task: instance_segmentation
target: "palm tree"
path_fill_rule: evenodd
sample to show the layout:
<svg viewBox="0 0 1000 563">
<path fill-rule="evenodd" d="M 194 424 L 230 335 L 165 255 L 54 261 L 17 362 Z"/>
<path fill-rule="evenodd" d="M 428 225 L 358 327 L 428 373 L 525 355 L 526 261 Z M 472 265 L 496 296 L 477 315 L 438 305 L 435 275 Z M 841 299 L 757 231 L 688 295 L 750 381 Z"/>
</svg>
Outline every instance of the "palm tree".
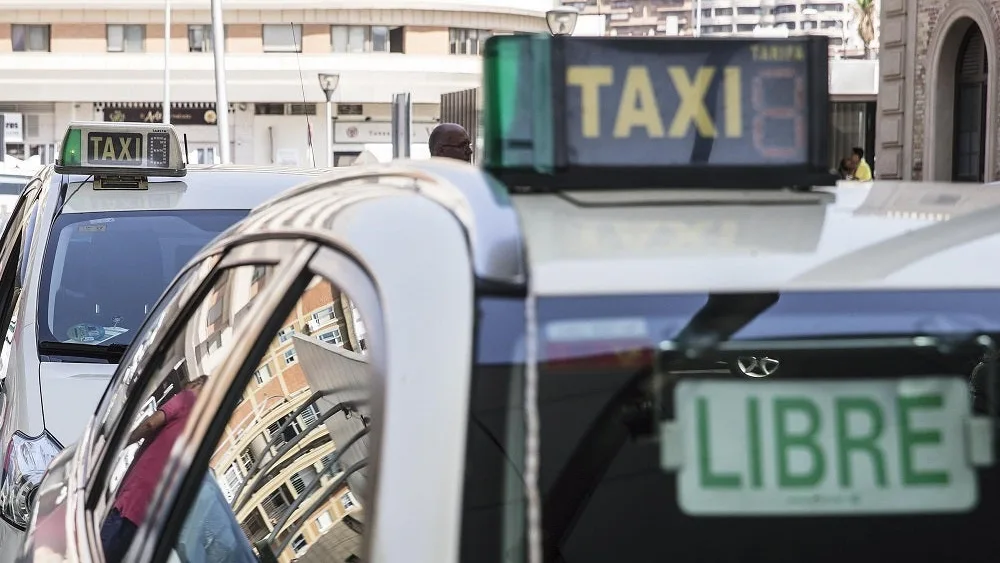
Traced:
<svg viewBox="0 0 1000 563">
<path fill-rule="evenodd" d="M 857 31 L 863 43 L 864 49 L 864 55 L 866 59 L 870 58 L 871 50 L 870 44 L 875 40 L 875 19 L 877 16 L 875 0 L 855 0 L 854 8 L 857 13 L 858 17 Z"/>
</svg>

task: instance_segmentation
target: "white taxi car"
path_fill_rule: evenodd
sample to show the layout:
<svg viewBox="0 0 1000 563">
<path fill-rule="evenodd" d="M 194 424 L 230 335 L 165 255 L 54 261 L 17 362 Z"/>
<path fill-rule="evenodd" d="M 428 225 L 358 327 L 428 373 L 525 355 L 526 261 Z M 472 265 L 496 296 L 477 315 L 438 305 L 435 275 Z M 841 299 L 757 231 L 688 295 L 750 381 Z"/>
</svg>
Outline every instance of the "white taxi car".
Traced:
<svg viewBox="0 0 1000 563">
<path fill-rule="evenodd" d="M 0 440 L 4 454 L 0 499 L 0 550 L 15 547 L 27 522 L 33 488 L 41 477 L 46 458 L 24 455 L 24 444 L 35 443 L 50 456 L 76 441 L 105 389 L 118 361 L 162 292 L 183 265 L 207 243 L 263 201 L 315 175 L 320 171 L 265 169 L 229 166 L 186 167 L 174 128 L 160 125 L 76 122 L 69 126 L 58 162 L 38 172 L 23 191 L 4 234 L 0 259 L 0 325 L 13 327 L 1 353 L 3 415 Z"/>
<path fill-rule="evenodd" d="M 990 258 L 1000 250 L 1000 192 L 984 186 L 879 182 L 838 186 L 826 170 L 827 39 L 690 39 L 517 36 L 491 37 L 484 54 L 484 170 L 455 161 L 400 162 L 350 168 L 344 176 L 315 180 L 258 208 L 200 253 L 172 284 L 133 344 L 79 443 L 56 458 L 42 483 L 20 562 L 312 562 L 559 563 L 742 561 L 995 561 L 987 539 L 1000 523 L 996 442 L 1000 281 Z"/>
</svg>

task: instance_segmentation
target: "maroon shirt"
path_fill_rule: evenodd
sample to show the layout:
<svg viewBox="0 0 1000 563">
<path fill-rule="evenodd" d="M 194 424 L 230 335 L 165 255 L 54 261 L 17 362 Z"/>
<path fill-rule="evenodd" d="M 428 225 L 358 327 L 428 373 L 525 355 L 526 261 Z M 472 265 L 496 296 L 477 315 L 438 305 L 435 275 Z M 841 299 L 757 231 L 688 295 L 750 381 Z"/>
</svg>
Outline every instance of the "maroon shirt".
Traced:
<svg viewBox="0 0 1000 563">
<path fill-rule="evenodd" d="M 192 390 L 183 390 L 169 400 L 159 409 L 165 416 L 165 423 L 151 440 L 134 463 L 122 485 L 114 505 L 119 511 L 122 517 L 137 525 L 142 523 L 175 441 L 183 429 L 197 396 Z"/>
</svg>

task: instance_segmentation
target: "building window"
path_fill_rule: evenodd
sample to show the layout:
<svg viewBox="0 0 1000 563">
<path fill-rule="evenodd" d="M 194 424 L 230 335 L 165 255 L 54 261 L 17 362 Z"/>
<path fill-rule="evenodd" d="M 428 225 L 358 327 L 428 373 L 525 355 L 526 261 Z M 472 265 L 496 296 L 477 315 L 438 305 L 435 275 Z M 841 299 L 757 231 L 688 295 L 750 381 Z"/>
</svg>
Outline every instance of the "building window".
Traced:
<svg viewBox="0 0 1000 563">
<path fill-rule="evenodd" d="M 334 328 L 334 329 L 323 333 L 318 336 L 319 340 L 320 340 L 326 343 L 337 345 L 342 345 L 344 341 L 342 334 L 339 328 Z"/>
<path fill-rule="evenodd" d="M 145 25 L 131 24 L 126 25 L 118 24 L 107 25 L 107 52 L 144 52 L 145 31 Z"/>
<path fill-rule="evenodd" d="M 333 52 L 344 53 L 377 52 L 390 52 L 389 30 L 388 26 L 356 26 L 334 25 L 331 28 L 331 47 Z"/>
<path fill-rule="evenodd" d="M 292 539 L 291 546 L 296 556 L 302 556 L 306 550 L 307 544 L 302 534 L 298 534 Z"/>
<path fill-rule="evenodd" d="M 449 32 L 450 50 L 451 54 L 470 55 L 480 55 L 485 41 L 491 36 L 491 32 L 484 30 L 473 29 L 451 28 Z"/>
<path fill-rule="evenodd" d="M 263 27 L 263 48 L 265 52 L 302 52 L 302 36 L 303 26 L 300 24 L 265 24 Z"/>
<path fill-rule="evenodd" d="M 257 381 L 258 385 L 262 385 L 271 378 L 271 373 L 268 365 L 265 364 L 260 366 L 254 373 L 255 380 Z"/>
<path fill-rule="evenodd" d="M 316 525 L 319 532 L 322 533 L 326 531 L 331 528 L 333 524 L 332 519 L 328 511 L 324 511 L 320 516 L 315 519 Z"/>
<path fill-rule="evenodd" d="M 316 421 L 319 415 L 319 411 L 315 404 L 313 404 L 308 407 L 304 409 L 300 416 L 304 428 L 308 428 L 312 426 Z"/>
<path fill-rule="evenodd" d="M 291 365 L 296 363 L 297 359 L 294 347 L 285 351 L 283 355 L 285 365 Z"/>
<path fill-rule="evenodd" d="M 295 327 L 287 327 L 278 331 L 278 335 L 279 343 L 285 343 L 290 340 L 295 333 Z"/>
<path fill-rule="evenodd" d="M 249 473 L 253 467 L 256 461 L 251 450 L 248 448 L 242 451 L 240 456 L 240 460 L 243 466 L 245 471 Z"/>
<path fill-rule="evenodd" d="M 988 62 L 984 38 L 978 27 L 974 24 L 966 34 L 959 49 L 954 112 L 954 134 L 952 152 L 952 181 L 961 182 L 983 182 L 985 169 L 985 150 Z"/>
<path fill-rule="evenodd" d="M 353 495 L 350 491 L 342 495 L 340 500 L 343 507 L 345 511 L 352 509 L 356 506 L 356 500 Z"/>
<path fill-rule="evenodd" d="M 205 24 L 196 24 L 192 25 L 188 25 L 188 32 L 189 52 L 212 52 L 212 30 L 211 25 Z"/>
<path fill-rule="evenodd" d="M 31 25 L 15 24 L 11 26 L 11 35 L 12 51 L 17 52 L 50 52 L 50 25 Z"/>
</svg>

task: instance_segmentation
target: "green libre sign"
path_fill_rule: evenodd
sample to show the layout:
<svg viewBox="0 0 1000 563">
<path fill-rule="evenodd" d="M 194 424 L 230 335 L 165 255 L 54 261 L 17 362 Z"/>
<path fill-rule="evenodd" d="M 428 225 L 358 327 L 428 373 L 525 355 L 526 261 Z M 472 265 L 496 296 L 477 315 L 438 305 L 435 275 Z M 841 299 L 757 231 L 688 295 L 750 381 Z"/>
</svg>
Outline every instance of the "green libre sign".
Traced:
<svg viewBox="0 0 1000 563">
<path fill-rule="evenodd" d="M 682 510 L 693 515 L 888 513 L 932 513 L 971 510 L 978 498 L 977 481 L 969 450 L 969 393 L 965 381 L 955 378 L 836 382 L 710 381 L 682 381 L 675 393 L 677 419 L 663 435 L 663 440 L 681 440 L 682 446 L 663 447 L 665 464 L 671 450 L 682 456 L 677 490 Z"/>
</svg>

